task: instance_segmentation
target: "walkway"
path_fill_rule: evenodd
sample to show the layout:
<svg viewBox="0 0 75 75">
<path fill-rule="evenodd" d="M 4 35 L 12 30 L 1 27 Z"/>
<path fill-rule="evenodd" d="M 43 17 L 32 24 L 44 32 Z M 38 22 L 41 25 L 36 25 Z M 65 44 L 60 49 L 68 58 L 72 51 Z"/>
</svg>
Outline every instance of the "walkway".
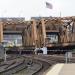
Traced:
<svg viewBox="0 0 75 75">
<path fill-rule="evenodd" d="M 64 63 L 60 64 L 57 64 L 52 67 L 52 69 L 49 69 L 47 73 L 44 75 L 75 75 L 75 63 L 63 64 Z"/>
</svg>

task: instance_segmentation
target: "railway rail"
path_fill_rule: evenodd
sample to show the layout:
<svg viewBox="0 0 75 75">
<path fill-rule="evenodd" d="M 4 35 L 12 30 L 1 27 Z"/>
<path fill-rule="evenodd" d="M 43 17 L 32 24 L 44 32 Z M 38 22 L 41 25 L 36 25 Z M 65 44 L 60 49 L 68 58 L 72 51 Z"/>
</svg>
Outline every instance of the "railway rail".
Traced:
<svg viewBox="0 0 75 75">
<path fill-rule="evenodd" d="M 33 74 L 34 75 L 43 75 L 44 72 L 48 70 L 48 68 L 49 68 L 53 65 L 57 63 L 61 63 L 65 62 L 64 57 L 57 56 L 49 55 L 51 56 L 47 55 L 36 55 L 32 56 L 34 55 L 31 56 L 25 55 L 26 56 L 24 57 L 33 58 L 33 60 L 37 59 L 35 60 L 40 61 L 41 64 L 42 62 L 42 68 L 38 71 Z"/>
<path fill-rule="evenodd" d="M 41 55 L 22 55 L 22 56 L 17 56 L 16 54 L 13 58 L 13 59 L 11 59 L 9 58 L 8 60 L 14 60 L 20 58 L 22 59 L 23 58 L 24 60 L 27 58 L 27 59 L 32 59 L 32 61 L 39 62 L 42 64 L 42 67 L 40 68 L 36 71 L 35 72 L 34 71 L 32 75 L 43 75 L 44 72 L 46 72 L 48 70 L 48 68 L 51 68 L 52 65 L 56 64 L 56 63 L 65 63 L 65 59 L 63 55 L 62 56 L 61 55 L 43 55 L 41 54 Z M 12 68 L 13 69 L 7 70 L 4 72 L 0 74 L 0 75 L 12 75 L 15 74 L 15 72 L 17 72 L 26 68 L 25 64 L 27 63 L 27 60 L 22 62 L 20 65 L 15 66 L 15 68 Z M 75 59 L 75 57 L 74 57 L 71 59 L 72 62 L 75 62 L 74 58 Z M 21 57 L 23 57 L 21 58 Z"/>
</svg>

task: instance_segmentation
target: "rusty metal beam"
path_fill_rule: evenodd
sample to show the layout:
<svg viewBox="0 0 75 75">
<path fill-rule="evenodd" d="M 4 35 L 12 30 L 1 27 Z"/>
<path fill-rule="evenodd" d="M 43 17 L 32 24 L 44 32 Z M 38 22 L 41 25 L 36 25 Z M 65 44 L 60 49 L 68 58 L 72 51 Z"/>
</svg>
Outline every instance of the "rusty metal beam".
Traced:
<svg viewBox="0 0 75 75">
<path fill-rule="evenodd" d="M 1 21 L 0 24 L 0 42 L 3 42 L 3 25 Z"/>
</svg>

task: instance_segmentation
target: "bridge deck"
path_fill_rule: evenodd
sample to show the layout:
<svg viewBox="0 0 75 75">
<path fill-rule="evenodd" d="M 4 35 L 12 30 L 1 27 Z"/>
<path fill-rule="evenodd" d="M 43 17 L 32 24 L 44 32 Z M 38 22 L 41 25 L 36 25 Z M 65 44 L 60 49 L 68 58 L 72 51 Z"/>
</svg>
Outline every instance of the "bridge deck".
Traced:
<svg viewBox="0 0 75 75">
<path fill-rule="evenodd" d="M 68 50 L 75 49 L 75 43 L 61 43 L 57 44 L 47 44 L 46 46 L 51 49 L 55 50 L 56 49 L 64 50 Z"/>
</svg>

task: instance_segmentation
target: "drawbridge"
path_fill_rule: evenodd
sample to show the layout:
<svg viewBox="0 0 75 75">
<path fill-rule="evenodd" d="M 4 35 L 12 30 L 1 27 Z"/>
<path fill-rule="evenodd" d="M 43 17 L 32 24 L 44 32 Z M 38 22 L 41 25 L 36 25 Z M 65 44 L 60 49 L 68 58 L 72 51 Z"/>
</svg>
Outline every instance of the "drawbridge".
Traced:
<svg viewBox="0 0 75 75">
<path fill-rule="evenodd" d="M 24 50 L 23 48 L 23 51 L 30 51 L 28 50 L 32 51 L 31 50 L 33 51 L 33 46 L 35 50 L 35 48 L 41 48 L 45 46 L 47 47 L 48 51 L 66 51 L 75 49 L 75 17 L 61 17 L 63 18 L 57 17 L 43 17 L 38 19 L 36 18 L 31 18 L 31 20 L 29 21 L 25 21 L 23 17 L 23 20 L 22 18 L 18 20 L 17 19 L 13 20 L 15 19 L 10 19 L 10 18 L 6 20 L 2 19 L 4 20 L 1 20 L 0 25 L 0 42 L 4 41 L 3 40 L 10 41 L 12 42 L 15 38 L 16 39 L 18 44 L 19 42 L 18 47 L 19 45 L 23 46 Z M 9 35 L 9 39 L 8 37 Z M 17 40 L 16 38 L 17 36 Z M 13 38 L 14 36 L 14 39 Z"/>
</svg>

